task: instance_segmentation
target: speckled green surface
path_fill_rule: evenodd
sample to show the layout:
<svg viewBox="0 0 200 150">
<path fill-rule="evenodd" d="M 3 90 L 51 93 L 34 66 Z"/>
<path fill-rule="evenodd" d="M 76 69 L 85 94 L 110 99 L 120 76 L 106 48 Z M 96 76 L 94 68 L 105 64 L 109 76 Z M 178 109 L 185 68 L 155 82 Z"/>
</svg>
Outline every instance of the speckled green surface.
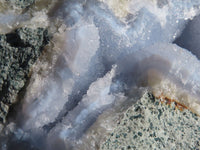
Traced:
<svg viewBox="0 0 200 150">
<path fill-rule="evenodd" d="M 135 149 L 141 149 L 145 150 L 156 149 L 156 150 L 165 149 L 175 150 L 180 149 L 180 150 L 185 149 L 185 150 L 192 149 L 196 149 L 196 150 L 200 149 L 200 118 L 194 114 L 190 111 L 186 109 L 182 111 L 176 110 L 174 102 L 170 106 L 160 103 L 158 99 L 155 99 L 151 94 L 145 94 L 139 101 L 128 109 L 128 110 L 124 112 L 123 117 L 119 122 L 119 123 L 116 127 L 110 134 L 106 141 L 101 146 L 101 150 L 111 150 L 118 149 L 116 150 Z"/>
<path fill-rule="evenodd" d="M 7 114 L 9 110 L 9 106 L 13 105 L 16 101 L 17 94 L 18 94 L 20 90 L 24 87 L 25 83 L 28 78 L 28 76 L 31 67 L 40 55 L 42 51 L 44 46 L 48 43 L 48 33 L 46 29 L 42 28 L 33 29 L 29 28 L 19 28 L 14 31 L 14 32 L 6 34 L 0 34 L 0 61 L 1 59 L 0 66 L 0 122 L 5 122 Z"/>
<path fill-rule="evenodd" d="M 17 6 L 18 7 L 25 8 L 31 5 L 36 1 L 34 0 L 6 0 L 9 2 Z"/>
</svg>

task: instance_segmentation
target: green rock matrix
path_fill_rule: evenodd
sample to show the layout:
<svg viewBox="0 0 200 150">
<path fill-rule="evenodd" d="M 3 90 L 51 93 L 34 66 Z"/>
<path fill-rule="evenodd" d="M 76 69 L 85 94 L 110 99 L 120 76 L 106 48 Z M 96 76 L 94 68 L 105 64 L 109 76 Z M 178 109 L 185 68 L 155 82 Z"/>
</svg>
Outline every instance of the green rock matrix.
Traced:
<svg viewBox="0 0 200 150">
<path fill-rule="evenodd" d="M 29 74 L 30 68 L 36 60 L 40 55 L 44 45 L 48 44 L 48 33 L 46 29 L 40 28 L 35 29 L 27 28 L 20 28 L 11 33 L 9 33 L 4 35 L 0 35 L 0 91 L 0 120 L 4 122 L 9 109 L 9 106 L 15 103 L 17 95 L 19 92 L 24 86 Z"/>
<path fill-rule="evenodd" d="M 140 150 L 151 150 L 149 149 L 158 150 L 162 149 L 179 150 L 200 149 L 200 118 L 194 114 L 190 111 L 186 109 L 182 111 L 176 109 L 174 102 L 170 105 L 162 104 L 150 94 L 145 94 L 145 96 L 138 101 L 125 112 L 120 122 L 112 132 L 107 139 L 101 146 L 101 150 L 125 150 L 129 149 Z"/>
<path fill-rule="evenodd" d="M 36 1 L 34 0 L 6 0 L 6 1 L 11 3 L 18 7 L 25 8 L 29 7 L 31 5 Z"/>
</svg>

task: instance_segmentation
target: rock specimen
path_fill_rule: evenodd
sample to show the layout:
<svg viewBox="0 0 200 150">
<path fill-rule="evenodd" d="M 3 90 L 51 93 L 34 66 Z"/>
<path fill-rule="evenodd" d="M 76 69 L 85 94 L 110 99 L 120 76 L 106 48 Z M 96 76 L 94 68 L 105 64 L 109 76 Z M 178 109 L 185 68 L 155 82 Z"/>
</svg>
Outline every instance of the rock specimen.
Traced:
<svg viewBox="0 0 200 150">
<path fill-rule="evenodd" d="M 40 28 L 35 29 L 27 28 L 23 27 L 25 28 L 20 28 L 16 30 L 12 33 L 9 33 L 4 35 L 0 35 L 0 60 L 1 58 L 0 67 L 0 117 L 1 121 L 5 122 L 6 116 L 8 112 L 9 108 L 9 106 L 15 103 L 17 95 L 19 92 L 24 86 L 29 74 L 30 68 L 36 60 L 39 57 L 42 50 L 43 46 L 47 44 L 48 40 L 48 34 L 46 29 Z"/>
<path fill-rule="evenodd" d="M 164 10 L 157 6 L 157 4 L 152 1 L 148 3 L 138 1 L 142 6 L 137 8 L 137 14 L 133 6 L 137 6 L 133 1 L 129 1 L 133 3 L 122 4 L 123 8 L 126 6 L 132 6 L 129 13 L 134 14 L 137 19 L 131 17 L 126 19 L 125 23 L 119 20 L 113 12 L 116 5 L 110 5 L 105 1 L 102 2 L 96 1 L 64 1 L 62 6 L 57 8 L 57 11 L 54 12 L 56 17 L 63 19 L 66 27 L 63 38 L 63 43 L 60 43 L 61 51 L 57 66 L 49 66 L 48 68 L 55 68 L 53 73 L 41 78 L 36 75 L 33 80 L 34 80 L 35 84 L 40 83 L 36 86 L 30 86 L 27 90 L 27 95 L 24 101 L 27 101 L 28 105 L 24 106 L 24 113 L 29 116 L 26 128 L 42 128 L 47 126 L 52 128 L 64 118 L 65 118 L 69 111 L 73 110 L 87 93 L 87 91 L 92 83 L 106 74 L 112 67 L 115 63 L 134 52 L 153 44 L 158 43 L 171 43 L 176 35 L 180 33 L 181 29 L 185 24 L 187 19 L 195 16 L 198 11 L 198 7 L 196 7 L 200 2 L 188 1 L 188 6 L 182 1 L 170 1 L 166 5 Z M 173 59 L 174 64 L 176 64 L 175 59 L 170 51 L 166 56 L 163 56 L 163 51 L 168 52 L 167 45 L 164 51 L 163 48 L 158 48 L 159 52 L 153 52 L 152 57 L 158 53 L 165 62 L 166 57 L 169 57 Z M 36 91 L 40 88 L 42 92 L 36 92 L 35 97 L 31 96 L 32 91 Z M 139 58 L 143 58 L 147 52 L 143 52 Z M 176 65 L 175 69 L 170 71 L 175 71 L 178 67 Z M 113 8 L 111 12 L 108 8 Z M 35 103 L 35 99 L 38 99 L 37 103 Z M 178 72 L 181 76 L 182 71 Z M 45 101 L 46 106 L 42 105 Z M 145 56 L 143 60 L 145 64 Z M 113 0 L 111 4 L 115 3 Z M 189 16 L 185 14 L 191 14 Z M 33 103 L 34 107 L 31 106 Z M 157 11 L 162 13 L 157 13 Z M 43 79 L 41 84 L 41 79 Z"/>
<path fill-rule="evenodd" d="M 87 144 L 87 149 L 80 145 L 80 149 L 92 150 L 98 148 L 99 141 L 102 141 L 102 136 L 106 134 L 108 130 L 117 127 L 107 128 L 102 133 L 98 128 L 93 126 L 107 110 L 115 110 L 115 104 L 122 100 L 124 103 L 118 106 L 120 109 L 127 105 L 130 99 L 138 99 L 138 91 L 148 90 L 157 97 L 161 96 L 168 97 L 186 106 L 195 112 L 200 114 L 200 102 L 199 98 L 200 94 L 200 71 L 200 63 L 198 59 L 187 50 L 172 44 L 171 44 L 182 31 L 189 20 L 200 13 L 200 0 L 116 0 L 62 0 L 55 2 L 57 0 L 38 0 L 28 10 L 22 8 L 30 5 L 33 1 L 24 1 L 18 4 L 20 12 L 16 15 L 16 11 L 2 11 L 0 18 L 0 29 L 1 33 L 9 33 L 11 34 L 2 35 L 1 41 L 2 47 L 2 60 L 7 60 L 2 62 L 1 77 L 1 104 L 2 108 L 1 115 L 2 120 L 4 121 L 10 105 L 16 102 L 16 98 L 20 90 L 24 85 L 28 75 L 31 66 L 39 55 L 41 49 L 48 41 L 46 30 L 38 27 L 48 28 L 53 36 L 52 42 L 47 51 L 37 63 L 34 68 L 30 81 L 22 98 L 23 102 L 16 116 L 9 117 L 8 123 L 2 131 L 1 145 L 9 147 L 18 143 L 27 143 L 38 149 L 47 150 L 60 150 L 77 149 L 80 143 Z M 144 117 L 151 119 L 155 116 L 143 115 L 142 110 L 140 115 L 138 112 L 133 118 L 133 122 Z M 103 121 L 110 120 L 105 117 L 99 123 L 99 127 L 104 126 Z M 158 114 L 159 110 L 155 109 L 156 116 L 160 118 L 164 116 Z M 109 113 L 110 118 L 116 117 L 117 113 Z M 13 33 L 10 33 L 10 29 L 20 28 Z M 139 132 L 136 136 L 142 136 L 144 132 Z M 199 144 L 191 143 L 194 148 Z M 87 138 L 94 138 L 86 143 Z M 171 119 L 170 112 L 166 118 Z M 17 5 L 17 1 L 13 0 L 12 3 Z M 102 135 L 99 139 L 96 135 Z M 152 138 L 158 142 L 161 140 Z M 192 123 L 195 118 L 191 118 Z M 120 148 L 124 148 L 122 143 Z M 162 148 L 160 144 L 156 146 Z M 21 28 L 27 26 L 30 28 Z M 163 111 L 162 115 L 167 111 Z M 19 6 L 22 4 L 26 6 Z"/>
<path fill-rule="evenodd" d="M 102 150 L 112 150 L 117 149 L 117 150 L 121 149 L 125 150 L 126 149 L 183 149 L 181 148 L 190 149 L 200 149 L 200 118 L 196 115 L 189 111 L 190 110 L 185 109 L 181 111 L 177 109 L 175 101 L 169 105 L 163 104 L 160 100 L 156 99 L 150 94 L 145 94 L 137 103 L 130 107 L 123 113 L 123 117 L 119 121 L 116 127 L 110 134 L 104 144 L 100 145 Z"/>
</svg>

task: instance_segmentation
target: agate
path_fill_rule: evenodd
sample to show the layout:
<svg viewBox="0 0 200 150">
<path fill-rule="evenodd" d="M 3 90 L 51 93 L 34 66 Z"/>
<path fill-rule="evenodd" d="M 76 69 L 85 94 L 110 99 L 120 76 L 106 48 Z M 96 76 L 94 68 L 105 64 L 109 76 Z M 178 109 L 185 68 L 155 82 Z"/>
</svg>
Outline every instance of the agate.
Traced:
<svg viewBox="0 0 200 150">
<path fill-rule="evenodd" d="M 39 85 L 36 87 L 38 92 L 36 96 L 29 98 L 27 93 L 27 109 L 29 110 L 30 118 L 34 118 L 30 124 L 36 124 L 36 128 L 44 126 L 49 123 L 51 123 L 67 114 L 69 110 L 73 109 L 87 92 L 91 83 L 104 76 L 106 72 L 108 72 L 114 64 L 124 57 L 147 46 L 157 43 L 164 42 L 168 43 L 173 41 L 176 36 L 179 35 L 181 30 L 184 26 L 188 18 L 191 18 L 198 13 L 198 9 L 192 6 L 199 4 L 196 2 L 181 2 L 182 5 L 175 2 L 171 2 L 162 9 L 163 16 L 158 13 L 152 12 L 154 8 L 161 10 L 154 2 L 149 3 L 148 7 L 144 7 L 145 3 L 141 3 L 141 8 L 138 8 L 137 14 L 133 9 L 132 5 L 136 6 L 130 2 L 130 17 L 132 12 L 132 17 L 127 19 L 125 22 L 116 17 L 107 7 L 104 3 L 89 1 L 66 1 L 54 16 L 64 19 L 67 28 L 63 34 L 62 32 L 63 46 L 58 45 L 63 49 L 55 65 L 55 72 L 54 72 L 41 82 L 43 92 L 40 93 L 37 89 L 40 89 Z M 35 99 L 39 99 L 31 104 L 31 99 Z M 30 86 L 30 92 L 36 90 Z M 51 106 L 56 104 L 56 107 L 48 107 Z M 26 112 L 26 103 L 24 108 Z M 184 9 L 185 13 L 181 13 Z M 167 8 L 169 4 L 171 7 Z"/>
<path fill-rule="evenodd" d="M 199 14 L 199 7 L 200 1 L 196 0 L 191 0 L 187 1 L 181 0 L 169 0 L 168 2 L 158 3 L 155 1 L 127 1 L 119 5 L 121 12 L 117 13 L 113 0 L 105 1 L 87 0 L 83 1 L 79 0 L 72 1 L 68 0 L 61 5 L 50 18 L 50 23 L 57 18 L 64 22 L 52 40 L 54 47 L 50 50 L 51 58 L 50 63 L 44 63 L 40 61 L 35 65 L 35 69 L 27 89 L 19 116 L 19 128 L 14 133 L 17 139 L 23 141 L 27 141 L 40 149 L 54 149 L 53 145 L 59 144 L 60 149 L 70 149 L 76 146 L 77 142 L 82 142 L 82 138 L 90 128 L 90 127 L 103 112 L 108 109 L 112 109 L 113 105 L 121 98 L 125 100 L 135 96 L 133 92 L 139 89 L 147 90 L 153 93 L 156 97 L 173 99 L 185 106 L 196 114 L 200 115 L 200 103 L 199 96 L 200 83 L 199 74 L 200 63 L 196 56 L 187 50 L 172 43 L 181 33 L 188 21 Z M 43 74 L 36 71 L 44 68 Z"/>
<path fill-rule="evenodd" d="M 186 106 L 194 112 L 199 115 L 200 105 L 199 98 L 199 79 L 195 77 L 192 77 L 193 75 L 198 76 L 197 69 L 198 71 L 200 67 L 199 60 L 188 51 L 177 46 L 172 44 L 157 44 L 135 52 L 131 54 L 115 65 L 113 66 L 112 70 L 103 77 L 92 83 L 87 92 L 87 93 L 76 108 L 72 111 L 65 117 L 61 123 L 57 124 L 55 128 L 49 133 L 49 137 L 50 141 L 47 145 L 57 145 L 53 141 L 59 142 L 55 138 L 67 143 L 66 147 L 69 148 L 70 142 L 74 142 L 80 137 L 95 118 L 97 116 L 107 108 L 115 101 L 119 100 L 119 95 L 124 96 L 131 98 L 131 92 L 137 88 L 142 88 L 146 87 L 148 90 L 153 92 L 155 96 L 163 98 L 168 97 L 169 99 L 173 99 L 182 104 Z M 188 59 L 192 62 L 194 68 L 188 67 Z"/>
</svg>

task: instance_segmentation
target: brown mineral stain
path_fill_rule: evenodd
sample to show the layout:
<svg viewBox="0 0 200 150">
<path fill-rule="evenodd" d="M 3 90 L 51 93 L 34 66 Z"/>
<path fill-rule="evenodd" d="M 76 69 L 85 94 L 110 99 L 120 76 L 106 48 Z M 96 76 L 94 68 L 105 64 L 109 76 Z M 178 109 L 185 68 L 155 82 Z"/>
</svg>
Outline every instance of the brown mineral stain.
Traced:
<svg viewBox="0 0 200 150">
<path fill-rule="evenodd" d="M 197 115 L 199 118 L 200 116 L 200 115 L 194 111 L 190 108 L 183 104 L 182 104 L 176 100 L 172 99 L 171 99 L 167 97 L 162 94 L 160 95 L 162 96 L 155 96 L 155 94 L 152 95 L 157 99 L 159 99 L 161 104 L 165 104 L 171 107 L 171 103 L 173 103 L 174 101 L 175 105 L 175 110 L 177 110 L 184 111 L 182 110 L 186 109 Z"/>
<path fill-rule="evenodd" d="M 190 109 L 186 106 L 180 103 L 176 100 L 172 99 L 169 98 L 164 96 L 161 94 L 161 96 L 155 97 L 155 98 L 159 99 L 161 104 L 165 104 L 171 106 L 171 102 L 172 104 L 174 101 L 175 105 L 175 109 L 182 111 L 185 109 L 189 109 L 188 110 Z"/>
</svg>

